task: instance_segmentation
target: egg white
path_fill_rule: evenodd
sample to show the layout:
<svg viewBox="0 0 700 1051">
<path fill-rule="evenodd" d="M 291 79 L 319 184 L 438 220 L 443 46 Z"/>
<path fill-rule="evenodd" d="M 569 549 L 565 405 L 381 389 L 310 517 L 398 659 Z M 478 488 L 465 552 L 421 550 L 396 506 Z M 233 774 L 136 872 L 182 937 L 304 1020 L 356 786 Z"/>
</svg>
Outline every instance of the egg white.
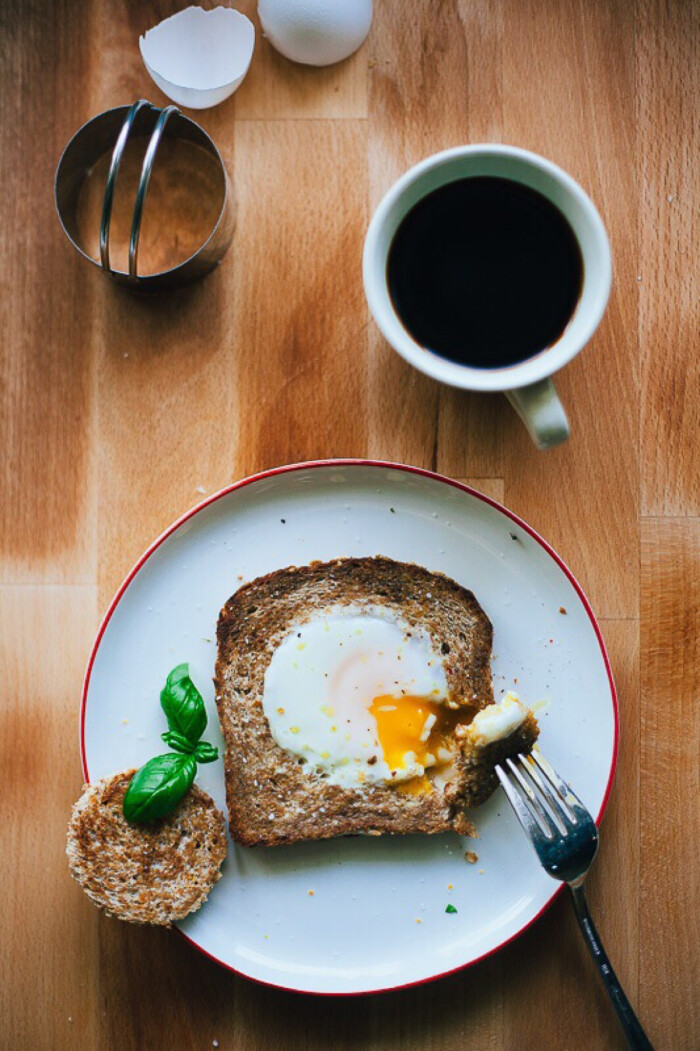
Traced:
<svg viewBox="0 0 700 1051">
<path fill-rule="evenodd" d="M 528 715 L 528 710 L 520 700 L 518 695 L 512 691 L 508 691 L 500 702 L 496 702 L 487 706 L 475 715 L 469 729 L 469 733 L 472 741 L 476 747 L 484 747 L 509 736 L 524 722 Z"/>
<path fill-rule="evenodd" d="M 426 634 L 407 626 L 383 610 L 369 613 L 346 607 L 342 611 L 334 610 L 293 629 L 275 650 L 265 674 L 263 706 L 275 743 L 305 763 L 307 770 L 327 778 L 330 783 L 347 786 L 391 780 L 397 782 L 423 774 L 425 768 L 408 752 L 403 767 L 391 769 L 387 763 L 378 738 L 376 720 L 368 708 L 375 698 L 385 695 L 396 699 L 404 695 L 425 697 L 439 703 L 447 699 L 448 691 L 444 667 Z"/>
</svg>

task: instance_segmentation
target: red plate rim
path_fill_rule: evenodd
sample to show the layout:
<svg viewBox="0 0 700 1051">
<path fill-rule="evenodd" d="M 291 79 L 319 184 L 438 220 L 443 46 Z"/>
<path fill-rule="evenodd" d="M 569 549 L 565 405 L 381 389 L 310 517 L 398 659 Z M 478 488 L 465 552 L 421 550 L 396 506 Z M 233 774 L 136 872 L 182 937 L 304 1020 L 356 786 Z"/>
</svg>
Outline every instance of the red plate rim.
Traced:
<svg viewBox="0 0 700 1051">
<path fill-rule="evenodd" d="M 596 822 L 599 827 L 608 805 L 618 758 L 620 729 L 618 699 L 610 662 L 600 628 L 587 596 L 572 571 L 547 541 L 521 518 L 497 501 L 467 485 L 431 470 L 389 461 L 358 458 L 335 458 L 289 464 L 259 472 L 226 486 L 190 509 L 169 526 L 146 550 L 129 572 L 115 594 L 101 622 L 89 657 L 83 684 L 79 722 L 79 740 L 82 770 L 85 782 L 89 782 L 85 748 L 85 722 L 88 690 L 93 666 L 105 630 L 121 598 L 134 578 L 153 553 L 181 526 L 207 507 L 233 492 L 263 479 L 302 470 L 339 467 L 370 467 L 399 471 L 435 480 L 467 493 L 499 511 L 527 533 L 545 550 L 561 569 L 574 588 L 586 611 L 600 647 L 610 688 L 614 721 L 613 753 L 606 788 Z M 565 888 L 561 883 L 538 912 L 514 934 L 474 960 L 443 972 L 410 982 L 380 989 L 328 992 L 310 989 L 302 990 L 247 975 L 211 954 L 178 928 L 174 928 L 181 937 L 206 957 L 231 972 L 268 987 L 308 995 L 331 997 L 350 997 L 398 991 L 425 984 L 464 970 L 495 954 L 519 937 L 539 920 Z"/>
</svg>

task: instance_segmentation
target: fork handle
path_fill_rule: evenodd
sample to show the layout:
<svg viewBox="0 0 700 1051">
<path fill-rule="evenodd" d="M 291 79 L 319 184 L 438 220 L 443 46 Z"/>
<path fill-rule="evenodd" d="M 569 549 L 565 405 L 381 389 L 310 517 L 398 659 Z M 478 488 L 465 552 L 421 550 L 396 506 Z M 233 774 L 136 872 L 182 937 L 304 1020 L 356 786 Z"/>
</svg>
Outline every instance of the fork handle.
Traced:
<svg viewBox="0 0 700 1051">
<path fill-rule="evenodd" d="M 568 884 L 578 922 L 594 961 L 597 965 L 630 1047 L 634 1051 L 653 1051 L 653 1048 L 630 1004 L 609 961 L 590 913 L 582 884 L 576 886 Z"/>
</svg>

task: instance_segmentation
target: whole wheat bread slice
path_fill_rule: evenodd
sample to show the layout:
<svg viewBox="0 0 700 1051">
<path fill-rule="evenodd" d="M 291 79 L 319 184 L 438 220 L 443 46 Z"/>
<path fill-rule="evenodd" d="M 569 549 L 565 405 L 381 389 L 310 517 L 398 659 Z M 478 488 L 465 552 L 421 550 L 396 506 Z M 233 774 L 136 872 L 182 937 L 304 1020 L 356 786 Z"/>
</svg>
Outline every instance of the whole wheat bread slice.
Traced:
<svg viewBox="0 0 700 1051">
<path fill-rule="evenodd" d="M 467 835 L 473 830 L 464 808 L 482 800 L 493 788 L 483 789 L 483 762 L 466 753 L 446 787 L 424 794 L 399 793 L 386 783 L 345 788 L 309 774 L 273 739 L 262 705 L 265 672 L 275 650 L 293 628 L 338 606 L 381 609 L 428 634 L 435 651 L 442 655 L 451 702 L 463 707 L 467 724 L 476 712 L 493 702 L 490 662 L 492 638 L 492 625 L 472 593 L 447 577 L 414 565 L 379 557 L 344 559 L 275 571 L 240 588 L 223 607 L 218 622 L 218 655 L 215 681 L 218 712 L 226 744 L 225 770 L 230 829 L 233 838 L 246 845 L 287 843 L 357 833 L 435 833 L 454 830 Z"/>
<path fill-rule="evenodd" d="M 130 922 L 142 924 L 169 925 L 199 908 L 220 876 L 220 867 L 228 850 L 224 818 L 209 795 L 196 785 L 192 786 L 172 813 L 148 824 L 136 825 L 128 823 L 122 813 L 123 797 L 135 770 L 129 770 L 84 786 L 83 792 L 73 808 L 68 828 L 66 850 L 72 875 L 81 885 L 94 903 L 111 915 Z"/>
</svg>

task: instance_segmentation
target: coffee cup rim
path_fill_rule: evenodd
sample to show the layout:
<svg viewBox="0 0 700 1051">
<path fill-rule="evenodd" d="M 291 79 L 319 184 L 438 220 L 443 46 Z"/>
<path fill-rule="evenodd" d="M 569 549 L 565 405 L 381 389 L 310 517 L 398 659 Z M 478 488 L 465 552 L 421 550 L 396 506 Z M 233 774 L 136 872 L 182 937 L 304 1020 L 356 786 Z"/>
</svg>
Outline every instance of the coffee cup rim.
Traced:
<svg viewBox="0 0 700 1051">
<path fill-rule="evenodd" d="M 475 144 L 453 147 L 427 157 L 410 168 L 387 191 L 374 212 L 366 234 L 363 255 L 363 279 L 368 305 L 378 327 L 389 344 L 407 361 L 423 373 L 451 386 L 472 390 L 497 391 L 516 389 L 549 377 L 573 359 L 591 338 L 602 318 L 609 298 L 612 276 L 612 265 L 609 241 L 603 222 L 593 202 L 580 185 L 564 170 L 544 157 L 522 148 L 503 144 Z M 398 225 L 416 201 L 425 195 L 420 194 L 394 216 L 393 227 L 387 240 L 384 235 L 390 218 L 413 185 L 429 172 L 461 158 L 475 159 L 480 157 L 511 158 L 540 171 L 558 183 L 580 208 L 595 243 L 595 274 L 591 265 L 591 251 L 586 252 L 578 231 L 574 230 L 584 261 L 583 288 L 581 298 L 565 330 L 554 344 L 521 363 L 493 369 L 476 368 L 447 360 L 417 343 L 404 327 L 391 301 L 386 278 L 386 263 L 388 250 Z M 585 289 L 588 300 L 585 315 L 580 312 Z M 504 173 L 504 178 L 513 178 L 512 174 Z M 385 249 L 380 245 L 386 239 Z"/>
</svg>

